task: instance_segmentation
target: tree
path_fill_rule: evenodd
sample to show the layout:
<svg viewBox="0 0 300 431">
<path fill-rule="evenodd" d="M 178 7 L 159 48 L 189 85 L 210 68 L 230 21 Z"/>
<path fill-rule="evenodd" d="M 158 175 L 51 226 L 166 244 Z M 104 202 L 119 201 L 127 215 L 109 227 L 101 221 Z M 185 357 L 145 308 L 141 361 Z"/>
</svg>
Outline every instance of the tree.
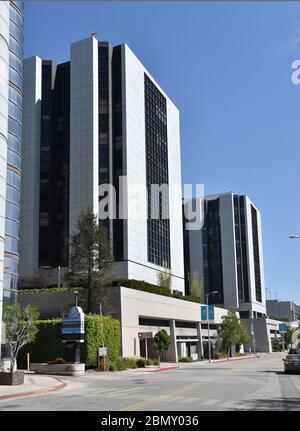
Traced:
<svg viewBox="0 0 300 431">
<path fill-rule="evenodd" d="M 107 286 L 111 280 L 111 276 L 110 271 L 113 260 L 111 247 L 106 228 L 97 222 L 97 218 L 90 207 L 82 211 L 76 223 L 75 231 L 71 237 L 70 270 L 67 277 L 70 283 L 74 286 L 79 286 L 86 290 L 87 294 L 86 312 L 93 312 L 100 301 L 99 297 L 102 295 L 102 301 L 105 302 L 105 296 L 107 293 Z M 97 294 L 94 302 L 93 293 Z"/>
<path fill-rule="evenodd" d="M 158 285 L 163 288 L 165 288 L 170 291 L 171 291 L 172 283 L 172 275 L 170 271 L 166 269 L 165 271 L 158 271 L 158 276 L 157 274 L 158 281 Z"/>
<path fill-rule="evenodd" d="M 232 345 L 241 344 L 248 342 L 250 338 L 250 334 L 246 327 L 242 324 L 236 314 L 236 308 L 229 308 L 227 316 L 222 316 L 222 321 L 218 329 L 218 333 L 221 338 L 229 356 L 229 349 Z"/>
<path fill-rule="evenodd" d="M 37 308 L 31 305 L 23 307 L 18 303 L 15 303 L 11 305 L 4 304 L 3 309 L 3 318 L 5 325 L 5 338 L 10 350 L 11 359 L 10 360 L 10 371 L 13 372 L 18 355 L 21 348 L 34 340 L 38 330 L 36 322 L 39 316 L 39 312 Z"/>
<path fill-rule="evenodd" d="M 201 284 L 198 272 L 192 272 L 191 277 L 190 292 L 191 296 L 198 299 L 200 303 L 201 297 Z"/>
<path fill-rule="evenodd" d="M 158 332 L 157 332 L 153 339 L 153 342 L 154 346 L 158 353 L 158 359 L 160 365 L 160 357 L 162 352 L 167 350 L 171 342 L 171 336 L 167 334 L 167 332 L 163 329 L 162 329 Z"/>
<path fill-rule="evenodd" d="M 240 339 L 239 343 L 242 344 L 248 344 L 250 342 L 251 338 L 251 336 L 249 330 L 243 322 L 240 322 Z"/>
<path fill-rule="evenodd" d="M 289 344 L 292 348 L 293 346 L 293 336 L 295 331 L 296 330 L 290 327 L 287 327 L 287 329 L 285 333 L 284 334 L 284 341 L 287 346 L 287 348 Z"/>
</svg>

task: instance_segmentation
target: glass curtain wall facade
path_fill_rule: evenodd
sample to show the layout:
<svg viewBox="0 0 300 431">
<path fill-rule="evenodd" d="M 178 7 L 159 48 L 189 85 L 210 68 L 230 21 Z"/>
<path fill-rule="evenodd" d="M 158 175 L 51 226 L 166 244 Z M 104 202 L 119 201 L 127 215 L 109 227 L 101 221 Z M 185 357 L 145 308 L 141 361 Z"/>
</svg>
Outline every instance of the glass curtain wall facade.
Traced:
<svg viewBox="0 0 300 431">
<path fill-rule="evenodd" d="M 249 284 L 248 279 L 249 275 L 248 273 L 247 250 L 246 237 L 245 214 L 245 197 L 236 195 L 234 197 L 234 210 L 235 230 L 236 252 L 237 271 L 238 283 L 238 296 L 240 301 L 249 302 Z"/>
<path fill-rule="evenodd" d="M 220 207 L 220 199 L 215 199 L 217 200 L 205 201 L 204 206 L 204 214 L 205 214 L 203 230 L 203 273 L 204 289 L 205 295 L 214 291 L 218 291 L 218 294 L 210 295 L 207 300 L 222 304 L 224 301 L 223 278 L 222 252 L 221 241 Z"/>
<path fill-rule="evenodd" d="M 42 92 L 41 117 L 40 173 L 39 242 L 39 267 L 47 267 L 68 266 L 69 221 L 69 163 L 70 141 L 70 62 L 57 65 L 51 61 L 42 61 Z"/>
<path fill-rule="evenodd" d="M 166 99 L 160 92 L 146 74 L 144 75 L 145 95 L 145 125 L 146 147 L 146 180 L 148 196 L 148 218 L 147 223 L 148 257 L 148 261 L 155 264 L 163 267 L 170 268 L 171 263 L 170 248 L 170 226 L 168 218 L 163 217 L 168 214 L 168 200 L 163 198 L 163 193 L 159 193 L 159 218 L 154 220 L 151 216 L 153 207 L 156 203 L 154 201 L 154 197 L 151 192 L 151 185 L 168 185 L 168 157 L 167 124 Z"/>
<path fill-rule="evenodd" d="M 7 161 L 6 211 L 5 236 L 4 261 L 4 302 L 12 302 L 15 298 L 18 278 L 19 256 L 19 234 L 20 210 L 21 159 L 22 125 L 22 90 L 23 68 L 22 64 L 23 58 L 23 38 L 24 6 L 23 1 L 10 1 L 9 40 L 9 89 L 8 112 L 8 138 Z"/>
</svg>

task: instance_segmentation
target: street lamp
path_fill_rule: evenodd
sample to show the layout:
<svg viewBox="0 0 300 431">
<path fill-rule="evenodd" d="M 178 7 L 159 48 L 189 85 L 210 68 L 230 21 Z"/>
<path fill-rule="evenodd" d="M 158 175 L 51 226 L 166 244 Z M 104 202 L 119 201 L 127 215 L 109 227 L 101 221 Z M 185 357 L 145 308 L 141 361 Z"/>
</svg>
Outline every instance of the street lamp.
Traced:
<svg viewBox="0 0 300 431">
<path fill-rule="evenodd" d="M 79 294 L 78 290 L 74 290 L 73 292 L 75 296 L 75 305 L 77 308 L 78 304 L 78 292 Z"/>
<path fill-rule="evenodd" d="M 206 297 L 206 307 L 207 321 L 208 339 L 208 346 L 209 358 L 209 362 L 211 362 L 211 350 L 210 339 L 209 324 L 208 307 L 208 297 L 211 295 L 218 293 L 218 291 L 214 291 L 205 295 Z"/>
</svg>

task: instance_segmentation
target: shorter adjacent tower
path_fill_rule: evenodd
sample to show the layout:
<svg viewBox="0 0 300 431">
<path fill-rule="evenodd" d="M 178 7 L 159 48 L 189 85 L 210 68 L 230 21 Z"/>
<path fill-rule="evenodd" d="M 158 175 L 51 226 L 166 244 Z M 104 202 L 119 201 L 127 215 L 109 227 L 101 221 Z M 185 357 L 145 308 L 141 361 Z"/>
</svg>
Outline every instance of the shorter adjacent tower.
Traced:
<svg viewBox="0 0 300 431">
<path fill-rule="evenodd" d="M 195 273 L 199 277 L 202 288 L 202 302 L 205 294 L 215 291 L 219 293 L 209 296 L 209 302 L 214 303 L 227 308 L 236 307 L 240 313 L 241 318 L 261 317 L 266 315 L 266 304 L 264 278 L 262 241 L 260 213 L 247 196 L 241 196 L 231 192 L 204 197 L 204 223 L 202 229 L 196 230 L 184 230 L 185 252 L 187 289 L 189 289 L 189 282 Z"/>
</svg>

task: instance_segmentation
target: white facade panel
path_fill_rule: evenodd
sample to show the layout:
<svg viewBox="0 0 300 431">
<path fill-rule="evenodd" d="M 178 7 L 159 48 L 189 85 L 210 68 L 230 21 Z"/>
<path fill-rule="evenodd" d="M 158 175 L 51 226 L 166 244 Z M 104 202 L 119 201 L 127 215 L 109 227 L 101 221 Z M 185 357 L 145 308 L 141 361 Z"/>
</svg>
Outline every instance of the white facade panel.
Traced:
<svg viewBox="0 0 300 431">
<path fill-rule="evenodd" d="M 245 209 L 246 211 L 246 228 L 247 242 L 248 246 L 247 249 L 248 257 L 249 279 L 249 297 L 251 308 L 251 312 L 256 312 L 266 314 L 266 304 L 265 289 L 264 276 L 263 259 L 262 238 L 261 223 L 260 214 L 256 207 L 253 204 L 247 196 L 245 201 L 246 205 Z M 257 301 L 256 298 L 255 270 L 254 263 L 253 234 L 252 236 L 252 223 L 251 206 L 252 204 L 257 213 L 258 236 L 259 242 L 260 270 L 261 282 L 261 288 L 262 302 Z"/>
<path fill-rule="evenodd" d="M 89 205 L 95 214 L 98 213 L 98 164 L 98 83 L 98 42 L 95 37 L 93 37 L 71 44 L 71 70 L 70 99 L 71 103 L 70 118 L 70 219 L 70 235 L 71 235 L 79 215 L 83 209 L 84 211 Z"/>
<path fill-rule="evenodd" d="M 32 57 L 24 60 L 24 76 L 23 101 L 22 166 L 21 201 L 20 232 L 20 277 L 30 276 L 38 271 L 39 257 L 39 204 L 40 182 L 40 147 L 41 125 L 41 108 L 42 86 L 42 60 L 38 57 Z"/>
<path fill-rule="evenodd" d="M 225 194 L 220 196 L 220 212 L 221 234 L 222 265 L 223 273 L 224 307 L 239 307 L 238 292 L 237 269 L 236 263 L 235 240 L 235 224 L 234 219 L 233 196 L 232 194 Z"/>
</svg>

